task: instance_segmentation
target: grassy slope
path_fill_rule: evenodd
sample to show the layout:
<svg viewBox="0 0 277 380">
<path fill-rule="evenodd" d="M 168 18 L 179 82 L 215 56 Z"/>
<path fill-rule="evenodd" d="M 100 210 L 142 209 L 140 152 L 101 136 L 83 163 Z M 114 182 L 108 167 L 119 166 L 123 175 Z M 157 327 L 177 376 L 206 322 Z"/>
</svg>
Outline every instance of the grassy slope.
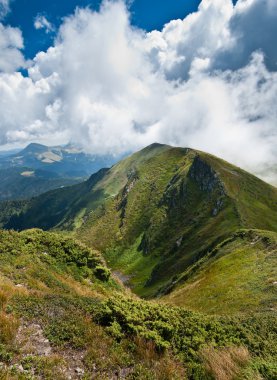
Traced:
<svg viewBox="0 0 277 380">
<path fill-rule="evenodd" d="M 103 263 L 99 254 L 72 240 L 55 233 L 48 233 L 37 230 L 20 232 L 0 231 L 0 377 L 5 380 L 18 379 L 61 379 L 93 378 L 102 380 L 122 376 L 127 379 L 176 380 L 194 379 L 210 380 L 217 376 L 218 371 L 228 379 L 236 378 L 240 379 L 259 380 L 261 375 L 266 379 L 273 379 L 276 374 L 274 363 L 276 358 L 276 320 L 273 315 L 266 314 L 240 318 L 215 318 L 189 312 L 183 309 L 139 300 L 132 298 L 112 279 L 104 281 L 98 278 L 103 273 L 96 270 Z"/>
<path fill-rule="evenodd" d="M 277 305 L 277 289 L 276 285 L 277 273 L 277 234 L 273 232 L 260 231 L 256 230 L 243 230 L 238 232 L 224 242 L 220 244 L 208 255 L 191 268 L 176 281 L 171 293 L 163 297 L 164 301 L 174 305 L 182 305 L 189 309 L 215 314 L 227 314 L 263 311 L 276 311 Z"/>
</svg>

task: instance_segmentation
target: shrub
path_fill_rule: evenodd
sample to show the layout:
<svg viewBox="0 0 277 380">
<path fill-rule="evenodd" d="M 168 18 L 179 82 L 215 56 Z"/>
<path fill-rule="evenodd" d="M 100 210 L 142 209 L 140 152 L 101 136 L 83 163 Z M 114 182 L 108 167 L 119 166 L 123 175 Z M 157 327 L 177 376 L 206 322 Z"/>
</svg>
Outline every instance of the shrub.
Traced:
<svg viewBox="0 0 277 380">
<path fill-rule="evenodd" d="M 111 273 L 109 269 L 105 267 L 99 265 L 95 267 L 94 274 L 99 280 L 106 282 L 108 281 L 111 275 Z"/>
</svg>

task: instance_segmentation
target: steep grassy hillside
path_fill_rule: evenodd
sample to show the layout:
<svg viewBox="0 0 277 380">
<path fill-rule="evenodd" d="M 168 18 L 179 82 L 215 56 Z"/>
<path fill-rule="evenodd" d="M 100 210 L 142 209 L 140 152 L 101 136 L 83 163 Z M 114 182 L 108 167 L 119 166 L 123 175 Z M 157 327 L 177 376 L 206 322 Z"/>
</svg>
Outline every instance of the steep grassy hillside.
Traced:
<svg viewBox="0 0 277 380">
<path fill-rule="evenodd" d="M 132 297 L 113 279 L 98 253 L 71 239 L 55 233 L 49 233 L 38 230 L 30 230 L 19 233 L 0 230 L 0 378 L 5 380 L 54 379 L 62 380 L 79 379 L 179 380 L 246 379 L 252 380 L 265 379 L 274 379 L 276 375 L 276 317 L 272 314 L 256 314 L 250 317 L 209 317 L 179 308 L 139 300 Z"/>
<path fill-rule="evenodd" d="M 228 314 L 262 311 L 269 311 L 276 312 L 277 308 L 277 233 L 254 230 L 240 230 L 221 243 L 207 255 L 182 274 L 166 287 L 160 290 L 160 294 L 169 293 L 163 297 L 165 301 L 174 305 L 182 305 L 189 309 L 215 314 Z"/>
<path fill-rule="evenodd" d="M 108 199 L 103 205 L 91 214 L 78 232 L 79 236 L 86 242 L 104 252 L 110 266 L 130 277 L 129 283 L 138 294 L 145 296 L 154 295 L 165 282 L 179 274 L 203 256 L 221 241 L 240 228 L 261 228 L 276 231 L 277 224 L 276 189 L 245 172 L 225 162 L 208 155 L 190 150 L 170 148 L 156 154 L 141 165 L 129 166 L 129 176 L 126 184 L 117 196 Z"/>
<path fill-rule="evenodd" d="M 250 228 L 277 231 L 277 190 L 250 174 L 226 162 L 208 154 L 189 149 L 154 144 L 120 162 L 109 170 L 103 170 L 94 175 L 85 183 L 57 191 L 50 192 L 32 200 L 21 215 L 12 218 L 4 227 L 19 229 L 38 227 L 46 229 L 56 228 L 75 231 L 79 239 L 101 251 L 109 264 L 127 282 L 137 294 L 147 297 L 158 295 L 163 288 L 180 276 L 191 266 L 207 254 L 220 243 L 241 228 Z"/>
</svg>

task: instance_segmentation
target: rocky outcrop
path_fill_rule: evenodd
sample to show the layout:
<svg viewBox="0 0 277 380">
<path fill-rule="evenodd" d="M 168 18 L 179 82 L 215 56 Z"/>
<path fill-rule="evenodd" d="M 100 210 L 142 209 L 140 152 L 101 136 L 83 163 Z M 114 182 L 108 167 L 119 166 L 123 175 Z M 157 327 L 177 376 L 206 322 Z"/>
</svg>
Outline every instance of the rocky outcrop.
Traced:
<svg viewBox="0 0 277 380">
<path fill-rule="evenodd" d="M 181 205 L 184 205 L 187 199 L 187 182 L 186 178 L 182 178 L 179 174 L 177 174 L 172 177 L 166 188 L 159 204 L 159 207 L 163 205 L 167 206 L 169 210 L 174 209 Z"/>
<path fill-rule="evenodd" d="M 120 229 L 123 226 L 126 210 L 128 199 L 128 195 L 135 185 L 135 184 L 139 178 L 136 169 L 131 169 L 127 174 L 128 181 L 124 188 L 123 188 L 117 208 L 117 211 L 121 211 L 120 216 L 121 221 L 120 225 Z"/>
<path fill-rule="evenodd" d="M 201 191 L 209 193 L 213 192 L 215 189 L 219 190 L 222 194 L 225 194 L 224 187 L 220 179 L 214 169 L 202 159 L 198 156 L 196 156 L 189 170 L 188 177 L 193 180 L 197 183 Z"/>
<path fill-rule="evenodd" d="M 189 170 L 188 177 L 196 183 L 201 191 L 209 195 L 211 199 L 214 204 L 212 208 L 212 216 L 216 216 L 224 206 L 224 199 L 226 195 L 224 186 L 221 180 L 215 170 L 206 162 L 199 156 L 196 156 Z"/>
</svg>

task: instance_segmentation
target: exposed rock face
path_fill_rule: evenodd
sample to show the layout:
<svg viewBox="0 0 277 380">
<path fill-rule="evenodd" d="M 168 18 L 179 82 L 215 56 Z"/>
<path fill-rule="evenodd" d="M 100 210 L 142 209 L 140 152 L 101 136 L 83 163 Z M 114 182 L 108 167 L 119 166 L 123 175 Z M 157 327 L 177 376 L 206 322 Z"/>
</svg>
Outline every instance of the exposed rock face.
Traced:
<svg viewBox="0 0 277 380">
<path fill-rule="evenodd" d="M 212 211 L 212 216 L 217 216 L 220 211 L 224 205 L 224 199 L 226 195 L 225 191 L 224 186 L 214 169 L 204 161 L 198 156 L 196 156 L 189 170 L 188 177 L 197 183 L 201 191 L 206 193 L 210 195 L 210 197 L 213 193 L 216 197 Z"/>
<path fill-rule="evenodd" d="M 214 189 L 220 189 L 223 196 L 224 192 L 224 187 L 217 174 L 209 165 L 198 156 L 196 156 L 189 170 L 188 177 L 196 182 L 201 190 L 205 192 L 211 193 Z"/>
<path fill-rule="evenodd" d="M 212 215 L 215 216 L 217 215 L 222 208 L 224 204 L 222 196 L 221 198 L 217 199 L 214 207 L 212 211 Z"/>
<path fill-rule="evenodd" d="M 121 219 L 120 229 L 123 225 L 126 211 L 126 208 L 128 200 L 128 195 L 135 185 L 135 184 L 139 178 L 136 169 L 131 169 L 127 174 L 128 181 L 124 188 L 123 189 L 121 196 L 120 201 L 117 208 L 117 211 L 121 211 L 120 217 Z"/>
</svg>

